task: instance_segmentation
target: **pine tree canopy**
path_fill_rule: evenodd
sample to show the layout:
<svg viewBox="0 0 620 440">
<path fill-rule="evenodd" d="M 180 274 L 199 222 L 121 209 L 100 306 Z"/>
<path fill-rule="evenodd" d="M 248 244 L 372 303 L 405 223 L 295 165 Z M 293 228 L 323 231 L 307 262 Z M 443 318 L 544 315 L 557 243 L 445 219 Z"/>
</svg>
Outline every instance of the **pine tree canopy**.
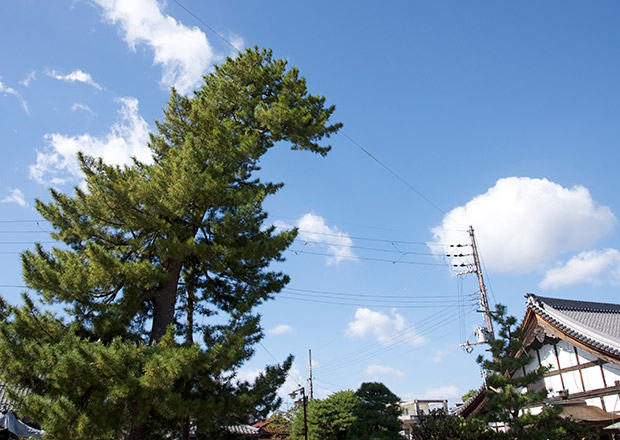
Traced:
<svg viewBox="0 0 620 440">
<path fill-rule="evenodd" d="M 46 429 L 48 439 L 136 439 L 187 438 L 190 419 L 200 438 L 218 438 L 220 427 L 265 416 L 277 404 L 276 391 L 283 381 L 293 359 L 269 367 L 252 383 L 237 380 L 235 375 L 262 336 L 257 306 L 277 294 L 290 280 L 285 274 L 270 269 L 296 237 L 297 230 L 280 231 L 267 224 L 262 202 L 281 188 L 281 183 L 263 182 L 256 176 L 261 157 L 278 142 L 287 142 L 293 148 L 325 155 L 331 147 L 318 143 L 338 131 L 342 124 L 328 122 L 335 108 L 325 104 L 325 98 L 308 94 L 305 79 L 284 61 L 273 59 L 271 51 L 254 48 L 228 59 L 205 78 L 204 85 L 189 98 L 173 91 L 162 119 L 149 139 L 153 162 L 112 167 L 93 157 L 79 156 L 85 180 L 72 196 L 52 188 L 50 203 L 36 202 L 37 211 L 54 226 L 52 236 L 60 245 L 49 250 L 40 245 L 22 255 L 24 280 L 38 298 L 27 297 L 20 308 L 2 304 L 0 311 L 0 378 L 8 384 L 19 410 Z M 25 388 L 30 392 L 23 397 L 16 391 Z M 51 312 L 64 307 L 63 314 Z"/>
<path fill-rule="evenodd" d="M 361 400 L 353 414 L 355 418 L 350 427 L 347 438 L 350 440 L 398 440 L 402 438 L 401 432 L 402 426 L 399 418 L 401 411 L 398 404 L 400 399 L 386 387 L 383 383 L 373 382 L 368 382 L 361 384 L 355 395 Z"/>
</svg>

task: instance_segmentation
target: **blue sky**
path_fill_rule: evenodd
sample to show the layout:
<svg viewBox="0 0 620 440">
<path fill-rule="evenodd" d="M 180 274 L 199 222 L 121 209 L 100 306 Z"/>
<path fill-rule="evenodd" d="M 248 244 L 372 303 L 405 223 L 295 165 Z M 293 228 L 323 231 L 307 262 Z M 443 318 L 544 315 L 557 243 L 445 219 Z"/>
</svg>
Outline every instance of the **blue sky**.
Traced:
<svg viewBox="0 0 620 440">
<path fill-rule="evenodd" d="M 33 208 L 34 198 L 47 199 L 50 184 L 68 192 L 81 181 L 73 159 L 78 148 L 113 163 L 125 163 L 130 156 L 146 157 L 145 142 L 173 86 L 188 94 L 199 85 L 202 75 L 233 52 L 232 47 L 267 47 L 302 71 L 312 93 L 325 95 L 337 108 L 333 119 L 344 123 L 343 131 L 330 140 L 334 150 L 325 158 L 278 146 L 263 159 L 261 175 L 287 185 L 265 205 L 274 224 L 300 227 L 300 236 L 279 266 L 293 278 L 284 293 L 261 307 L 266 336 L 240 375 L 246 377 L 292 352 L 297 359 L 282 395 L 306 381 L 308 348 L 313 350 L 315 395 L 321 396 L 371 380 L 382 381 L 403 398 L 450 398 L 452 402 L 481 382 L 475 354 L 466 354 L 458 347 L 483 320 L 471 303 L 478 288 L 475 276 L 455 277 L 442 245 L 467 243 L 467 226 L 475 227 L 492 304 L 505 303 L 516 317 L 524 313 L 525 293 L 617 303 L 620 269 L 618 214 L 620 114 L 620 6 L 615 2 L 380 2 L 239 2 L 74 0 L 64 1 L 7 0 L 0 5 L 0 165 L 0 234 L 1 294 L 13 303 L 19 302 L 22 284 L 18 252 L 46 240 L 48 227 Z"/>
</svg>

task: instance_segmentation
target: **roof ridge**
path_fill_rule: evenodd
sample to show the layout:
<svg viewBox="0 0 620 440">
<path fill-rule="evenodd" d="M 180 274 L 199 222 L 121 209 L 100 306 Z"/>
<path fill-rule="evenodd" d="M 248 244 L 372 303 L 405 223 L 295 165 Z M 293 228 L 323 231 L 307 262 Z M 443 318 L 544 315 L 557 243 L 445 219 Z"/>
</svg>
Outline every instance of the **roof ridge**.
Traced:
<svg viewBox="0 0 620 440">
<path fill-rule="evenodd" d="M 527 294 L 530 296 L 556 309 L 580 310 L 597 311 L 603 311 L 615 313 L 620 313 L 620 304 L 616 303 L 612 303 L 592 301 L 558 298 L 541 296 L 532 294 Z"/>
</svg>

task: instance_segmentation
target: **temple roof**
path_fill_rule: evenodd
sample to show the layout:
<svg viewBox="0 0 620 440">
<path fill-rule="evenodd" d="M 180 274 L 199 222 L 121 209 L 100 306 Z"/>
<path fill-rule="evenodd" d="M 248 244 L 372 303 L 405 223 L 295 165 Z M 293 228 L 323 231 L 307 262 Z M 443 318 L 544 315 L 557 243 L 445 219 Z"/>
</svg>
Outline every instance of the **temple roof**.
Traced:
<svg viewBox="0 0 620 440">
<path fill-rule="evenodd" d="M 614 304 L 543 297 L 532 294 L 527 294 L 527 310 L 535 312 L 560 330 L 582 342 L 620 357 L 620 304 Z"/>
</svg>

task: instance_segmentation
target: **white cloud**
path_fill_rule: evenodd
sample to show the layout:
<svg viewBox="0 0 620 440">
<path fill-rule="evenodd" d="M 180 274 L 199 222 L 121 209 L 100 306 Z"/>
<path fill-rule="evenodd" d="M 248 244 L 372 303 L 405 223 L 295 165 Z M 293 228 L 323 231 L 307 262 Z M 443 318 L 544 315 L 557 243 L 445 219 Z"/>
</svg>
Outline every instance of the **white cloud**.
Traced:
<svg viewBox="0 0 620 440">
<path fill-rule="evenodd" d="M 26 87 L 29 87 L 30 83 L 34 80 L 36 79 L 36 73 L 35 71 L 31 71 L 24 80 L 20 81 L 20 83 Z"/>
<path fill-rule="evenodd" d="M 119 121 L 112 126 L 109 133 L 102 137 L 96 137 L 86 134 L 75 136 L 67 136 L 56 133 L 44 135 L 48 146 L 45 152 L 37 151 L 37 162 L 29 167 L 30 177 L 39 183 L 46 184 L 59 185 L 70 181 L 74 182 L 82 179 L 82 175 L 77 159 L 78 150 L 89 156 L 100 157 L 108 164 L 117 165 L 130 164 L 132 156 L 143 162 L 149 163 L 153 160 L 147 144 L 149 131 L 147 124 L 138 112 L 138 99 L 127 97 L 119 99 L 121 106 L 119 113 Z"/>
<path fill-rule="evenodd" d="M 307 213 L 296 222 L 296 227 L 299 229 L 298 240 L 310 248 L 319 248 L 321 252 L 328 253 L 327 264 L 336 264 L 344 260 L 358 260 L 352 249 L 353 242 L 347 233 L 341 231 L 336 227 L 329 227 L 323 217 L 311 213 Z M 292 227 L 281 221 L 275 221 L 274 225 L 281 228 L 289 229 Z"/>
<path fill-rule="evenodd" d="M 348 323 L 346 331 L 346 335 L 352 338 L 361 338 L 370 335 L 376 337 L 377 341 L 384 345 L 391 345 L 404 343 L 415 346 L 421 345 L 426 342 L 425 338 L 417 333 L 413 327 L 408 327 L 403 316 L 396 312 L 396 310 L 391 310 L 391 317 L 382 312 L 373 311 L 367 308 L 357 308 L 354 320 Z"/>
<path fill-rule="evenodd" d="M 620 286 L 620 252 L 615 249 L 606 249 L 601 251 L 589 251 L 580 253 L 572 258 L 562 266 L 556 267 L 548 270 L 540 284 L 540 288 L 557 288 L 580 283 L 586 283 L 594 285 L 603 285 Z"/>
<path fill-rule="evenodd" d="M 238 382 L 252 382 L 265 370 L 255 369 L 239 369 L 236 375 L 236 378 Z"/>
<path fill-rule="evenodd" d="M 441 226 L 433 227 L 434 241 L 428 245 L 437 254 L 444 254 L 450 250 L 436 244 L 460 244 L 469 242 L 468 235 L 462 230 L 470 225 L 474 226 L 477 242 L 487 268 L 501 272 L 523 273 L 543 268 L 559 255 L 572 251 L 580 251 L 590 246 L 612 230 L 618 221 L 609 208 L 595 203 L 587 189 L 580 185 L 568 189 L 546 179 L 509 177 L 498 180 L 486 193 L 477 196 L 466 204 L 453 209 L 444 218 Z"/>
<path fill-rule="evenodd" d="M 96 4 L 103 8 L 103 14 L 106 19 L 120 27 L 123 37 L 131 50 L 135 50 L 137 45 L 146 45 L 154 51 L 154 63 L 162 67 L 162 74 L 161 85 L 167 88 L 174 86 L 179 92 L 184 94 L 192 91 L 215 60 L 213 51 L 204 33 L 197 27 L 189 28 L 178 22 L 171 16 L 162 14 L 161 5 L 155 0 L 94 0 Z"/>
<path fill-rule="evenodd" d="M 456 399 L 461 397 L 462 393 L 460 393 L 457 387 L 453 385 L 447 385 L 449 386 L 444 386 L 432 388 L 427 388 L 421 399 Z"/>
<path fill-rule="evenodd" d="M 265 331 L 269 335 L 276 335 L 289 334 L 293 332 L 293 328 L 290 326 L 285 324 L 281 324 L 271 329 Z"/>
<path fill-rule="evenodd" d="M 366 370 L 366 374 L 374 380 L 378 380 L 382 377 L 389 376 L 401 377 L 401 378 L 405 376 L 404 373 L 397 369 L 387 366 L 376 364 L 372 364 L 367 366 Z"/>
<path fill-rule="evenodd" d="M 22 207 L 27 207 L 28 205 L 25 200 L 24 195 L 21 190 L 17 189 L 12 189 L 9 195 L 4 197 L 0 202 L 5 203 L 16 203 Z"/>
<path fill-rule="evenodd" d="M 78 103 L 74 103 L 71 108 L 71 111 L 75 112 L 76 111 L 83 111 L 91 114 L 92 116 L 94 113 L 90 107 L 84 104 Z"/>
<path fill-rule="evenodd" d="M 17 98 L 25 112 L 28 114 L 30 114 L 27 102 L 26 101 L 19 92 L 12 88 L 7 86 L 0 81 L 0 94 L 7 95 L 11 95 Z"/>
<path fill-rule="evenodd" d="M 445 357 L 453 351 L 451 347 L 449 348 L 441 349 L 437 349 L 432 359 L 434 363 L 441 363 Z"/>
<path fill-rule="evenodd" d="M 90 74 L 78 69 L 68 74 L 64 75 L 55 71 L 46 71 L 47 75 L 58 80 L 69 82 L 79 82 L 87 84 L 97 89 L 98 90 L 102 90 L 102 87 L 93 80 Z"/>
</svg>

